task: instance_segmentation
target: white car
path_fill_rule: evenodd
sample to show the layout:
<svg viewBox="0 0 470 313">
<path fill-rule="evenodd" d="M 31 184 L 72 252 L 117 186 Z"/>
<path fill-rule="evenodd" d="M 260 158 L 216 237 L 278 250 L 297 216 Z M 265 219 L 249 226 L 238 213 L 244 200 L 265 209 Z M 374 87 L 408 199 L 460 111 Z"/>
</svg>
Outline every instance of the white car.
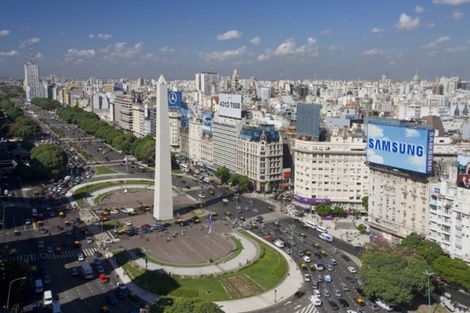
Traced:
<svg viewBox="0 0 470 313">
<path fill-rule="evenodd" d="M 311 277 L 310 274 L 306 273 L 308 274 L 304 274 L 304 279 L 306 282 L 310 282 L 311 281 Z"/>
<path fill-rule="evenodd" d="M 321 297 L 322 296 L 320 290 L 316 289 L 314 290 L 313 291 L 314 296 L 319 297 Z"/>
<path fill-rule="evenodd" d="M 353 267 L 348 267 L 348 270 L 352 273 L 357 273 L 356 269 Z"/>
<path fill-rule="evenodd" d="M 79 253 L 78 256 L 78 261 L 84 261 L 85 257 L 84 259 L 84 254 L 83 253 Z"/>
<path fill-rule="evenodd" d="M 39 241 L 38 244 L 38 248 L 42 249 L 43 247 L 44 249 L 44 241 Z"/>
<path fill-rule="evenodd" d="M 91 237 L 87 237 L 86 240 L 88 244 L 93 243 L 93 238 Z"/>
<path fill-rule="evenodd" d="M 307 255 L 303 256 L 303 258 L 304 262 L 309 263 L 311 262 L 311 258 L 308 256 Z"/>
<path fill-rule="evenodd" d="M 126 284 L 123 283 L 123 282 L 119 282 L 118 281 L 117 286 L 120 290 L 127 290 L 127 288 Z"/>
<path fill-rule="evenodd" d="M 31 218 L 30 220 L 29 218 L 25 220 L 25 225 L 31 225 Z"/>
<path fill-rule="evenodd" d="M 314 304 L 314 306 L 320 306 L 322 305 L 322 301 L 320 300 L 321 299 L 315 296 L 309 296 L 309 299 L 312 304 Z"/>
<path fill-rule="evenodd" d="M 126 225 L 128 226 L 132 226 L 133 225 L 131 221 L 126 221 Z"/>
</svg>

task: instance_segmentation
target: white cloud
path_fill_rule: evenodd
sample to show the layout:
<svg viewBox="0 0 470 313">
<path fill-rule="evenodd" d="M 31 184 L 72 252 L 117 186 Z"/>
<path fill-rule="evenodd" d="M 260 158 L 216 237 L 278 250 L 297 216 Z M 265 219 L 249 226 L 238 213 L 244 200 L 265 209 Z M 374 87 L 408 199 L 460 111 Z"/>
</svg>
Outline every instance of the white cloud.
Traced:
<svg viewBox="0 0 470 313">
<path fill-rule="evenodd" d="M 451 52 L 451 53 L 455 52 L 459 52 L 464 51 L 468 48 L 461 46 L 459 47 L 451 47 L 446 49 L 445 51 L 447 52 Z"/>
<path fill-rule="evenodd" d="M 212 62 L 213 60 L 218 61 L 223 61 L 228 59 L 233 58 L 239 57 L 247 54 L 247 48 L 248 47 L 244 46 L 239 48 L 231 50 L 220 51 L 216 51 L 208 53 L 200 53 L 200 57 L 206 62 Z"/>
<path fill-rule="evenodd" d="M 277 47 L 274 52 L 274 55 L 278 56 L 295 55 L 306 55 L 310 54 L 312 56 L 318 56 L 318 47 L 314 44 L 316 44 L 316 39 L 311 37 L 307 38 L 307 43 L 301 46 L 298 46 L 293 38 L 289 38 Z"/>
<path fill-rule="evenodd" d="M 120 58 L 128 58 L 132 57 L 142 50 L 143 46 L 143 42 L 139 42 L 133 46 L 129 47 L 127 47 L 127 43 L 125 42 L 121 42 L 113 45 L 109 45 L 104 49 L 103 49 L 99 51 L 108 54 L 103 58 L 110 60 Z"/>
<path fill-rule="evenodd" d="M 261 40 L 259 36 L 257 36 L 253 38 L 250 40 L 250 43 L 254 45 L 259 45 L 261 41 Z"/>
<path fill-rule="evenodd" d="M 65 57 L 65 61 L 72 61 L 79 62 L 83 61 L 84 58 L 90 58 L 94 57 L 96 53 L 93 49 L 87 50 L 68 49 L 66 54 L 64 55 Z"/>
<path fill-rule="evenodd" d="M 458 10 L 454 10 L 452 13 L 452 17 L 454 20 L 458 20 L 463 19 L 461 18 L 465 15 L 464 14 L 462 11 Z"/>
<path fill-rule="evenodd" d="M 343 50 L 345 49 L 344 46 L 340 46 L 330 45 L 328 48 L 328 50 L 333 51 Z"/>
<path fill-rule="evenodd" d="M 171 48 L 167 46 L 164 47 L 159 50 L 161 52 L 173 52 L 176 50 L 173 48 Z"/>
<path fill-rule="evenodd" d="M 381 50 L 376 48 L 375 48 L 373 49 L 365 50 L 360 54 L 363 56 L 373 56 L 380 55 L 384 55 L 388 54 L 383 50 Z"/>
<path fill-rule="evenodd" d="M 231 30 L 222 34 L 218 34 L 217 36 L 217 40 L 227 40 L 240 38 L 242 35 L 242 33 L 237 30 Z"/>
<path fill-rule="evenodd" d="M 331 33 L 331 29 L 326 29 L 322 31 L 321 34 L 324 35 L 330 35 Z"/>
<path fill-rule="evenodd" d="M 111 34 L 105 34 L 100 33 L 96 34 L 90 34 L 88 37 L 91 39 L 96 38 L 106 40 L 110 39 L 114 36 Z"/>
<path fill-rule="evenodd" d="M 3 30 L 0 30 L 0 37 L 9 35 L 10 34 L 10 30 L 5 29 L 1 29 Z"/>
<path fill-rule="evenodd" d="M 22 41 L 20 45 L 20 48 L 23 48 L 31 44 L 32 44 L 40 42 L 40 38 L 36 37 L 32 37 L 34 38 L 31 38 L 27 40 Z"/>
<path fill-rule="evenodd" d="M 419 17 L 413 18 L 409 16 L 405 13 L 402 13 L 399 18 L 399 20 L 395 25 L 396 28 L 403 30 L 411 30 L 419 26 L 420 21 Z"/>
<path fill-rule="evenodd" d="M 367 128 L 367 132 L 369 137 L 379 138 L 384 137 L 383 129 L 378 126 L 373 124 L 369 124 Z"/>
<path fill-rule="evenodd" d="M 18 55 L 18 52 L 16 50 L 12 50 L 8 52 L 0 52 L 0 56 L 6 56 L 11 57 L 9 56 L 14 56 Z"/>
<path fill-rule="evenodd" d="M 270 55 L 268 54 L 262 54 L 258 56 L 257 59 L 257 60 L 262 62 L 265 61 L 266 61 L 270 59 Z"/>
<path fill-rule="evenodd" d="M 415 12 L 419 14 L 419 13 L 423 13 L 425 11 L 424 8 L 418 5 L 416 5 L 415 8 Z"/>
<path fill-rule="evenodd" d="M 436 4 L 452 5 L 455 6 L 463 4 L 470 3 L 470 0 L 433 0 L 433 3 Z"/>
<path fill-rule="evenodd" d="M 34 58 L 36 59 L 40 59 L 44 56 L 39 52 L 37 53 L 36 54 Z"/>
<path fill-rule="evenodd" d="M 417 130 L 413 129 L 406 129 L 405 133 L 405 137 L 408 138 L 413 138 L 420 137 L 420 133 Z"/>
<path fill-rule="evenodd" d="M 442 36 L 435 40 L 431 42 L 430 42 L 424 46 L 423 47 L 423 48 L 428 49 L 433 49 L 437 48 L 439 44 L 446 42 L 450 40 L 450 36 Z"/>
<path fill-rule="evenodd" d="M 429 23 L 424 27 L 429 28 L 434 28 L 435 27 L 435 23 L 431 22 Z"/>
<path fill-rule="evenodd" d="M 379 28 L 375 27 L 371 30 L 371 33 L 380 33 L 384 32 L 384 29 Z"/>
</svg>

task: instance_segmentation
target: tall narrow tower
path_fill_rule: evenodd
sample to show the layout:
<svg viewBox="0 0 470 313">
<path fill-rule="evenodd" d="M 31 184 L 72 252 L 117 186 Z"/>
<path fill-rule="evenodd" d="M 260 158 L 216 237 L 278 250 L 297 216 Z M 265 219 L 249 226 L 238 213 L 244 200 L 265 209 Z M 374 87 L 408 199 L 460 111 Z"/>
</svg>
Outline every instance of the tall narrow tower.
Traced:
<svg viewBox="0 0 470 313">
<path fill-rule="evenodd" d="M 153 214 L 156 219 L 161 220 L 166 220 L 173 219 L 173 198 L 172 187 L 171 164 L 170 137 L 169 128 L 168 95 L 168 85 L 162 74 L 157 82 L 156 121 L 156 134 L 155 157 L 155 181 L 154 204 L 154 209 Z"/>
</svg>

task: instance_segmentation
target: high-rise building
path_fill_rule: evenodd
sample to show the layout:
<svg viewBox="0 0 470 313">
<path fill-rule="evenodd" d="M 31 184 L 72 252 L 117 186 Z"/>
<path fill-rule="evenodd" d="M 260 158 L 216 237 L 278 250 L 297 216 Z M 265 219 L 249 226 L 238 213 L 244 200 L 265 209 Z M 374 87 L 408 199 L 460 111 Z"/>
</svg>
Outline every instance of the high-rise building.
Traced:
<svg viewBox="0 0 470 313">
<path fill-rule="evenodd" d="M 203 72 L 201 73 L 196 73 L 195 77 L 196 89 L 199 92 L 204 95 L 209 96 L 214 92 L 215 94 L 217 91 L 217 85 L 219 81 L 219 77 L 217 73 L 211 72 Z"/>
<path fill-rule="evenodd" d="M 320 115 L 321 105 L 317 104 L 298 103 L 296 112 L 297 118 L 296 122 L 297 126 L 297 135 L 302 136 L 309 137 L 310 140 L 318 140 L 320 135 Z"/>
<path fill-rule="evenodd" d="M 33 63 L 32 59 L 24 65 L 25 78 L 24 81 L 24 89 L 26 93 L 26 101 L 29 102 L 33 99 L 37 97 L 45 97 L 46 92 L 44 87 L 41 84 L 39 80 L 39 70 L 37 65 Z"/>
<path fill-rule="evenodd" d="M 237 172 L 237 166 L 236 157 L 237 153 L 236 146 L 238 134 L 239 134 L 243 124 L 242 120 L 233 118 L 220 116 L 216 114 L 214 119 L 213 134 L 212 140 L 213 144 L 213 158 L 215 167 L 220 167 L 224 166 L 233 172 Z"/>
<path fill-rule="evenodd" d="M 121 94 L 116 96 L 113 102 L 114 106 L 114 121 L 116 125 L 123 129 L 128 131 L 132 131 L 133 127 L 133 119 L 132 115 L 133 111 L 133 96 Z"/>
</svg>

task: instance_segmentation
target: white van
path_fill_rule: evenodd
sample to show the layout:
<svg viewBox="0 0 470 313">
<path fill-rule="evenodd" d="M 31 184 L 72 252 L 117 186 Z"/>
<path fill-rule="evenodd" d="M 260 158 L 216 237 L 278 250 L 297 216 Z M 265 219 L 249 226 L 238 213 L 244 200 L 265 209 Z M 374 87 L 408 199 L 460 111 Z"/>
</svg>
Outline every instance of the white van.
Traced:
<svg viewBox="0 0 470 313">
<path fill-rule="evenodd" d="M 313 229 L 316 229 L 317 225 L 315 222 L 311 221 L 306 221 L 305 224 L 309 227 Z"/>
<path fill-rule="evenodd" d="M 324 233 L 328 232 L 327 231 L 326 227 L 324 226 L 317 225 L 316 228 L 319 232 Z"/>
<path fill-rule="evenodd" d="M 42 279 L 36 279 L 35 282 L 35 291 L 36 293 L 40 293 L 43 292 L 43 284 Z"/>
<path fill-rule="evenodd" d="M 207 177 L 206 177 L 202 180 L 206 183 L 211 183 L 212 182 L 211 178 Z"/>
<path fill-rule="evenodd" d="M 286 245 L 285 244 L 282 240 L 278 239 L 274 241 L 274 245 L 280 248 L 282 248 Z"/>
<path fill-rule="evenodd" d="M 45 292 L 44 290 L 43 301 L 44 306 L 49 305 L 51 305 L 53 303 L 53 299 L 51 290 L 46 290 Z"/>
<path fill-rule="evenodd" d="M 374 302 L 380 307 L 386 310 L 387 311 L 393 311 L 393 307 L 384 302 L 379 299 Z"/>
<path fill-rule="evenodd" d="M 310 298 L 309 299 L 312 304 L 314 304 L 314 306 L 321 306 L 322 304 L 322 303 L 321 299 L 316 296 L 312 295 L 308 297 Z"/>
</svg>

